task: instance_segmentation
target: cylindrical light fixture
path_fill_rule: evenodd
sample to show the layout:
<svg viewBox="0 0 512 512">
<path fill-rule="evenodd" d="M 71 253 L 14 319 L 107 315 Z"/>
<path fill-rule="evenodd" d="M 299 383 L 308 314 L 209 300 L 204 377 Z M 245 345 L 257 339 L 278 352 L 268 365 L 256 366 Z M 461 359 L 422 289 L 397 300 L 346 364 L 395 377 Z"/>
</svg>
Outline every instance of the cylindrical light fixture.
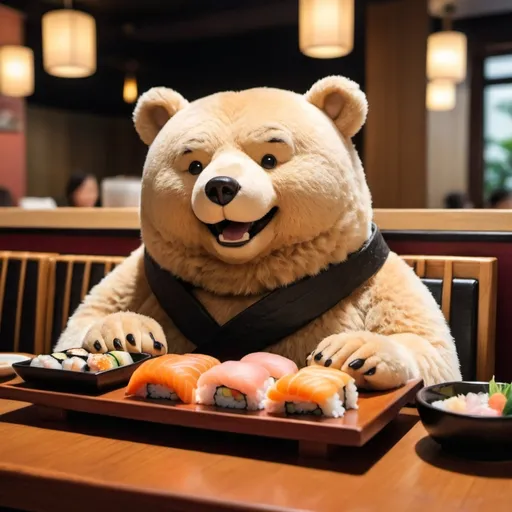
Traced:
<svg viewBox="0 0 512 512">
<path fill-rule="evenodd" d="M 78 78 L 90 76 L 96 71 L 96 26 L 94 18 L 86 13 L 71 9 L 63 9 L 47 12 L 42 18 L 43 52 L 43 62 L 44 68 L 49 74 L 60 77 L 73 78 Z"/>
<path fill-rule="evenodd" d="M 427 43 L 427 78 L 430 80 L 450 80 L 456 83 L 464 81 L 466 74 L 467 50 L 467 40 L 465 34 L 454 31 L 442 31 L 429 35 Z"/>
<path fill-rule="evenodd" d="M 299 44 L 301 52 L 310 57 L 324 59 L 342 57 L 352 52 L 354 41 L 354 0 L 300 0 L 299 7 Z"/>
<path fill-rule="evenodd" d="M 22 46 L 12 45 L 0 46 L 0 95 L 15 97 L 23 97 L 33 95 L 34 87 L 34 58 L 33 51 L 29 48 Z"/>
<path fill-rule="evenodd" d="M 435 80 L 428 83 L 427 86 L 426 105 L 428 110 L 435 111 L 448 111 L 454 109 L 456 102 L 456 86 L 452 81 L 446 80 Z"/>
<path fill-rule="evenodd" d="M 138 90 L 137 81 L 135 75 L 127 74 L 125 77 L 123 89 L 123 100 L 127 103 L 133 103 L 137 100 L 138 96 Z"/>
</svg>

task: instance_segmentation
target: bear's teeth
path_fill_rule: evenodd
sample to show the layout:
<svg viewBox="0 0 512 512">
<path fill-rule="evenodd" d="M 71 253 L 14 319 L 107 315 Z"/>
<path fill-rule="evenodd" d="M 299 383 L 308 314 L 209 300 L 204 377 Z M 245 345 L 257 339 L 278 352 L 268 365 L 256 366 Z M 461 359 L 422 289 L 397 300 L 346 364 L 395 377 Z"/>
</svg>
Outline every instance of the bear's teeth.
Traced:
<svg viewBox="0 0 512 512">
<path fill-rule="evenodd" d="M 250 238 L 250 236 L 248 232 L 245 232 L 242 237 L 236 240 L 229 239 L 229 240 L 224 238 L 223 234 L 220 234 L 219 236 L 219 240 L 224 243 L 238 243 L 248 241 Z"/>
</svg>

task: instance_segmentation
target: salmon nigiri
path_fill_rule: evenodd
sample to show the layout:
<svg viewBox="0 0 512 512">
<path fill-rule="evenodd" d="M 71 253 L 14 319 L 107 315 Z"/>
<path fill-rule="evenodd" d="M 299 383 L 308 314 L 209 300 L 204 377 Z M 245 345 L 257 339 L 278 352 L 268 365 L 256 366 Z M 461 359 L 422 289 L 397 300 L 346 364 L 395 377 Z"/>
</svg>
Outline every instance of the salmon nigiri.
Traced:
<svg viewBox="0 0 512 512">
<path fill-rule="evenodd" d="M 298 369 L 297 365 L 291 360 L 280 355 L 266 352 L 256 352 L 247 355 L 241 359 L 241 362 L 249 362 L 261 365 L 268 370 L 271 376 L 272 377 L 277 380 L 285 375 L 296 373 Z"/>
<path fill-rule="evenodd" d="M 218 360 L 210 356 L 198 354 L 187 354 L 181 355 L 169 354 L 148 360 L 139 367 L 133 374 L 127 387 L 126 394 L 141 396 L 147 398 L 163 398 L 171 400 L 180 400 L 185 403 L 194 403 L 198 379 L 205 372 L 216 365 L 221 364 Z"/>
<path fill-rule="evenodd" d="M 237 361 L 227 361 L 210 369 L 201 375 L 197 384 L 196 398 L 198 403 L 228 408 L 253 410 L 262 409 L 266 392 L 273 381 L 268 371 L 263 366 L 253 363 Z"/>
<path fill-rule="evenodd" d="M 352 408 L 356 409 L 358 394 L 354 379 L 346 373 L 336 369 L 317 366 L 312 366 L 301 369 L 298 373 L 286 375 L 281 378 L 268 390 L 265 408 L 269 413 L 308 414 L 322 415 L 333 417 L 340 417 L 344 415 L 346 409 Z"/>
</svg>

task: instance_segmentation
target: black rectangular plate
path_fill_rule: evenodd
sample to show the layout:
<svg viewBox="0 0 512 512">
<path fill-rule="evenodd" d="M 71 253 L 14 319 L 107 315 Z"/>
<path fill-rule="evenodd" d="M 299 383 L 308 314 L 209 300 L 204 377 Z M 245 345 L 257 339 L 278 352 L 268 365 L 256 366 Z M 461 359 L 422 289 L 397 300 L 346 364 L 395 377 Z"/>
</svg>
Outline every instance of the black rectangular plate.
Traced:
<svg viewBox="0 0 512 512">
<path fill-rule="evenodd" d="M 131 355 L 134 363 L 113 369 L 95 373 L 89 372 L 76 372 L 68 370 L 50 369 L 30 366 L 31 360 L 15 363 L 12 365 L 17 374 L 28 384 L 33 384 L 40 387 L 67 392 L 76 392 L 99 393 L 111 389 L 121 387 L 127 384 L 131 376 L 138 366 L 152 357 L 150 354 L 141 354 L 133 353 Z"/>
</svg>

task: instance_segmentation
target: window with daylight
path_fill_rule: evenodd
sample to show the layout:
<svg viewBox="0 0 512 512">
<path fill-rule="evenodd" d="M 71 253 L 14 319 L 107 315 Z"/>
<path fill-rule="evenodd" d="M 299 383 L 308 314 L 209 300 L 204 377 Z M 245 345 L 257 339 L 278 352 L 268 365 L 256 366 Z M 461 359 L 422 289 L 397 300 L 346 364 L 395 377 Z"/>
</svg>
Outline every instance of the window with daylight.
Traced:
<svg viewBox="0 0 512 512">
<path fill-rule="evenodd" d="M 484 201 L 492 191 L 501 188 L 512 189 L 512 53 L 488 56 L 483 60 L 483 135 L 484 140 L 483 153 L 483 187 Z"/>
</svg>

